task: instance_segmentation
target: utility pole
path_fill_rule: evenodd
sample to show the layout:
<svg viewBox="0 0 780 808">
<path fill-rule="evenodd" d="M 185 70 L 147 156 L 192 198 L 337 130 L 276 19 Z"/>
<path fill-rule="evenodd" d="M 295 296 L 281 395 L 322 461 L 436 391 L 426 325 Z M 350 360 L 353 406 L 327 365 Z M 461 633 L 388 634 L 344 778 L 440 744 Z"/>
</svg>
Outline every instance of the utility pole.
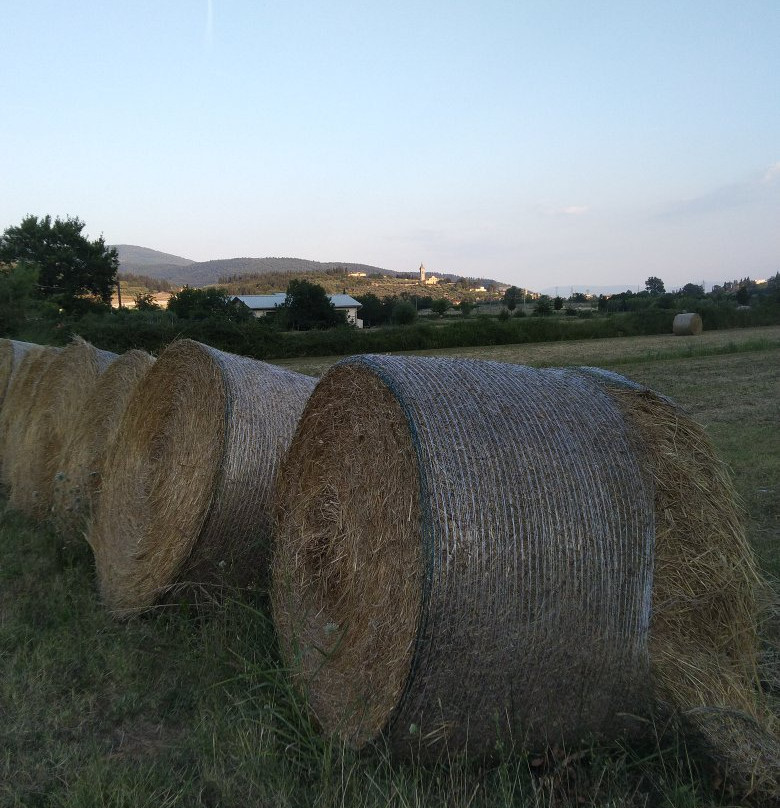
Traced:
<svg viewBox="0 0 780 808">
<path fill-rule="evenodd" d="M 122 305 L 121 292 L 121 283 L 118 275 L 117 274 L 116 284 L 117 288 L 118 306 L 121 310 Z"/>
</svg>

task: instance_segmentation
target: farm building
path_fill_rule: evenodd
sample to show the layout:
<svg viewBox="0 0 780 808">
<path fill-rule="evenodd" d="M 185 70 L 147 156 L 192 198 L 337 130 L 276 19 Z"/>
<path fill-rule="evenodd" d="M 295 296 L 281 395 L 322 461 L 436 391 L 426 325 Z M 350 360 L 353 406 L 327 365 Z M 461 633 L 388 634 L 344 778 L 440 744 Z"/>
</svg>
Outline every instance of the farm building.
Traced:
<svg viewBox="0 0 780 808">
<path fill-rule="evenodd" d="M 283 305 L 286 297 L 285 293 L 281 292 L 268 295 L 245 295 L 232 297 L 233 302 L 237 301 L 247 306 L 252 312 L 255 317 L 262 317 L 272 311 L 279 306 Z M 363 321 L 358 318 L 358 310 L 363 304 L 346 294 L 327 295 L 336 309 L 346 313 L 347 321 L 359 328 L 363 328 Z"/>
</svg>

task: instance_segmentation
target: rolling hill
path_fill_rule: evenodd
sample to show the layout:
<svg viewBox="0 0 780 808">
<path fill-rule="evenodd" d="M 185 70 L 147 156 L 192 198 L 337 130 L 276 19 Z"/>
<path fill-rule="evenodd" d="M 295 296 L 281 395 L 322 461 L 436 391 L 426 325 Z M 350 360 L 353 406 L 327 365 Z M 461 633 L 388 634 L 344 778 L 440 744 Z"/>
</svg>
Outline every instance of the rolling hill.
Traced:
<svg viewBox="0 0 780 808">
<path fill-rule="evenodd" d="M 321 262 L 307 259 L 274 257 L 218 259 L 200 262 L 134 245 L 112 245 L 117 249 L 120 265 L 119 272 L 145 275 L 149 277 L 166 279 L 175 285 L 187 285 L 195 287 L 217 284 L 223 279 L 241 276 L 285 272 L 293 272 L 302 274 L 324 272 L 338 268 L 346 268 L 348 272 L 364 272 L 368 274 L 397 275 L 395 271 L 373 266 L 348 262 Z"/>
</svg>

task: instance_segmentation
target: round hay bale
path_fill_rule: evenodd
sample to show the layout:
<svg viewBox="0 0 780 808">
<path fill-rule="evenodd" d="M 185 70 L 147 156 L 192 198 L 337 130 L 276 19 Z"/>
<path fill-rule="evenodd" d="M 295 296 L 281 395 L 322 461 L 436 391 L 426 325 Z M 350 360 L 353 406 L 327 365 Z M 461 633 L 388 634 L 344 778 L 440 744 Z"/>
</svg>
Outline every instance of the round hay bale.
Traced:
<svg viewBox="0 0 780 808">
<path fill-rule="evenodd" d="M 14 507 L 19 507 L 18 502 L 22 495 L 18 477 L 23 476 L 26 463 L 26 456 L 24 450 L 24 440 L 29 424 L 40 381 L 46 374 L 51 363 L 56 357 L 61 349 L 47 346 L 39 346 L 26 351 L 11 379 L 0 415 L 0 459 L 2 459 L 2 482 L 9 490 L 9 502 Z"/>
<path fill-rule="evenodd" d="M 2 339 L 0 342 L 0 406 L 1 408 L 12 377 L 18 367 L 23 357 L 30 349 L 40 347 L 37 344 L 7 339 Z"/>
<path fill-rule="evenodd" d="M 765 797 L 780 799 L 780 742 L 777 735 L 777 720 L 760 691 L 756 668 L 758 653 L 758 594 L 764 586 L 750 546 L 727 469 L 719 459 L 705 431 L 670 400 L 636 385 L 603 378 L 632 428 L 643 465 L 655 481 L 656 544 L 650 639 L 651 668 L 657 697 L 663 707 L 682 718 L 686 728 L 703 740 L 707 750 L 727 768 L 731 781 L 744 792 L 756 792 Z"/>
<path fill-rule="evenodd" d="M 0 342 L 0 413 L 2 408 L 13 377 L 27 352 L 42 347 L 32 343 L 3 339 Z M 4 439 L 2 433 L 2 425 L 0 421 L 0 469 L 2 468 L 4 445 Z"/>
<path fill-rule="evenodd" d="M 98 349 L 77 336 L 53 358 L 37 387 L 22 445 L 24 460 L 20 465 L 10 494 L 15 507 L 36 518 L 43 519 L 50 515 L 54 490 L 54 477 L 60 465 L 60 456 L 68 442 L 73 428 L 100 374 L 117 358 L 116 354 Z"/>
<path fill-rule="evenodd" d="M 701 316 L 697 313 L 680 313 L 675 316 L 673 322 L 673 334 L 680 336 L 687 336 L 698 335 L 702 333 L 703 327 Z"/>
<path fill-rule="evenodd" d="M 494 750 L 497 739 L 537 744 L 578 741 L 591 734 L 610 736 L 635 728 L 629 715 L 641 713 L 646 696 L 653 532 L 653 482 L 640 468 L 622 412 L 600 383 L 575 372 L 441 358 L 369 356 L 345 359 L 325 374 L 310 399 L 279 476 L 272 605 L 282 651 L 323 730 L 358 748 L 383 734 L 395 754 Z"/>
<path fill-rule="evenodd" d="M 95 553 L 99 586 L 105 604 L 119 617 L 150 607 L 170 592 L 206 584 L 262 582 L 267 578 L 272 491 L 278 462 L 288 445 L 316 380 L 275 366 L 230 354 L 188 339 L 172 342 L 138 385 L 127 406 L 104 469 L 100 505 L 86 535 Z"/>
<path fill-rule="evenodd" d="M 54 477 L 53 502 L 52 512 L 55 525 L 64 536 L 73 536 L 82 530 L 94 511 L 101 485 L 102 472 L 109 446 L 113 443 L 122 415 L 135 388 L 154 363 L 154 358 L 143 350 L 130 350 L 114 360 L 96 382 L 74 426 L 66 447 L 60 456 L 60 467 Z"/>
</svg>

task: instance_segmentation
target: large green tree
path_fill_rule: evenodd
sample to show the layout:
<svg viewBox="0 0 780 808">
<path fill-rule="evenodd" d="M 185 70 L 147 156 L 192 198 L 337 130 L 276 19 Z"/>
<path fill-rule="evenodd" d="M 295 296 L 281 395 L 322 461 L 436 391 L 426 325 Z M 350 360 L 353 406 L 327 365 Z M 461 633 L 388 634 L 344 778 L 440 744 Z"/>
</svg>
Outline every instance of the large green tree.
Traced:
<svg viewBox="0 0 780 808">
<path fill-rule="evenodd" d="M 665 293 L 665 288 L 664 283 L 658 276 L 649 276 L 645 283 L 645 288 L 648 293 L 653 296 L 662 295 Z"/>
<path fill-rule="evenodd" d="M 408 325 L 414 322 L 417 317 L 417 312 L 414 304 L 407 300 L 399 299 L 393 306 L 391 319 L 394 324 L 399 325 Z"/>
<path fill-rule="evenodd" d="M 0 239 L 0 261 L 12 263 L 21 261 L 35 266 L 38 271 L 37 289 L 39 296 L 56 299 L 65 309 L 77 308 L 80 300 L 88 299 L 109 305 L 116 283 L 118 257 L 115 249 L 107 246 L 102 236 L 91 241 L 82 233 L 86 223 L 75 217 L 52 220 L 51 215 L 40 218 L 31 215 L 24 218 L 19 226 L 7 228 Z"/>
<path fill-rule="evenodd" d="M 444 315 L 446 311 L 450 308 L 450 302 L 445 298 L 439 298 L 432 301 L 431 307 L 431 311 L 436 315 L 440 317 Z"/>
<path fill-rule="evenodd" d="M 551 314 L 553 310 L 553 303 L 551 299 L 548 295 L 541 295 L 536 302 L 534 309 L 534 314 L 541 316 L 547 316 Z"/>
<path fill-rule="evenodd" d="M 35 304 L 33 300 L 37 287 L 38 271 L 36 267 L 24 261 L 20 261 L 12 264 L 0 264 L 0 336 L 4 337 L 15 336 L 28 317 Z"/>
<path fill-rule="evenodd" d="M 681 290 L 681 294 L 685 296 L 694 297 L 701 297 L 705 294 L 703 285 L 691 283 L 686 283 Z"/>
<path fill-rule="evenodd" d="M 520 298 L 522 297 L 519 289 L 515 286 L 510 286 L 505 292 L 503 298 L 504 303 L 509 311 L 513 311 L 516 307 L 518 302 L 523 302 Z"/>
<path fill-rule="evenodd" d="M 197 319 L 217 318 L 230 320 L 236 322 L 248 321 L 252 319 L 251 311 L 241 303 L 234 303 L 231 297 L 224 288 L 218 287 L 194 288 L 186 286 L 180 291 L 172 295 L 168 301 L 167 310 L 182 319 Z"/>
<path fill-rule="evenodd" d="M 360 316 L 366 328 L 382 324 L 387 319 L 383 307 L 382 301 L 372 292 L 355 298 L 363 305 L 360 311 Z"/>
<path fill-rule="evenodd" d="M 288 328 L 303 330 L 332 327 L 346 324 L 346 315 L 342 312 L 336 310 L 323 287 L 317 284 L 301 279 L 294 279 L 289 282 L 284 305 L 280 307 L 280 314 Z"/>
</svg>

